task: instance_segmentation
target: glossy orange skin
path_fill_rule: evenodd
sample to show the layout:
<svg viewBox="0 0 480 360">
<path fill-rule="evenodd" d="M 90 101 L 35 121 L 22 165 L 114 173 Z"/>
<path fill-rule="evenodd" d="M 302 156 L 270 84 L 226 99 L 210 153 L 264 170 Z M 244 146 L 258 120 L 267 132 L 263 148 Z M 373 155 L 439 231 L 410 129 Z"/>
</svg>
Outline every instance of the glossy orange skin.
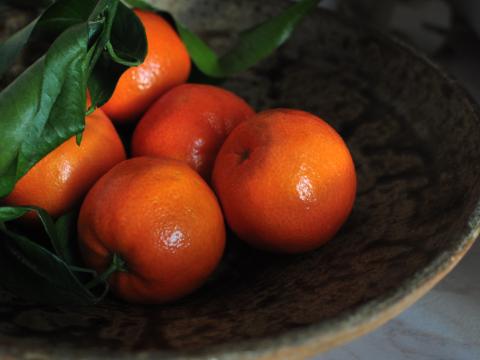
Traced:
<svg viewBox="0 0 480 360">
<path fill-rule="evenodd" d="M 276 252 L 297 253 L 315 249 L 332 238 L 347 218 L 353 206 L 356 190 L 356 176 L 353 162 L 349 150 L 339 135 L 326 122 L 311 114 L 299 110 L 277 109 L 258 113 L 255 117 L 237 127 L 226 140 L 217 157 L 213 174 L 213 183 L 221 202 L 227 222 L 235 233 L 242 239 L 256 247 Z"/>
<path fill-rule="evenodd" d="M 163 156 L 185 161 L 208 181 L 210 178 L 216 156 L 221 146 L 228 135 L 237 125 L 254 115 L 254 110 L 241 98 L 229 91 L 215 86 L 195 84 L 183 84 L 172 89 L 155 102 L 143 117 L 135 130 L 132 140 L 132 156 Z"/>
<path fill-rule="evenodd" d="M 124 160 L 126 156 L 123 145 L 110 119 L 99 109 L 85 118 L 85 128 L 80 146 L 77 145 L 75 136 L 69 139 L 42 159 L 18 181 L 13 191 L 2 201 L 7 205 L 35 205 L 48 211 L 53 217 L 57 217 L 67 212 L 77 205 L 95 182 L 116 164 Z M 27 214 L 27 217 L 34 218 L 33 214 Z"/>
<path fill-rule="evenodd" d="M 172 301 L 188 294 L 201 286 L 216 267 L 222 256 L 225 244 L 225 230 L 222 212 L 214 194 L 201 177 L 186 164 L 178 160 L 140 157 L 128 160 L 117 165 L 96 183 L 87 196 L 82 206 L 78 222 L 78 230 L 81 253 L 87 265 L 101 273 L 108 267 L 114 252 L 126 262 L 127 272 L 115 272 L 109 279 L 112 289 L 117 296 L 127 301 L 137 303 L 162 303 Z"/>
<path fill-rule="evenodd" d="M 130 122 L 140 117 L 153 101 L 170 88 L 185 82 L 190 74 L 191 64 L 189 54 L 180 38 L 168 22 L 158 15 L 140 10 L 134 10 L 144 26 L 146 34 L 148 47 L 146 58 L 140 66 L 130 68 L 122 74 L 111 98 L 102 108 L 105 112 L 114 122 L 123 123 Z"/>
</svg>

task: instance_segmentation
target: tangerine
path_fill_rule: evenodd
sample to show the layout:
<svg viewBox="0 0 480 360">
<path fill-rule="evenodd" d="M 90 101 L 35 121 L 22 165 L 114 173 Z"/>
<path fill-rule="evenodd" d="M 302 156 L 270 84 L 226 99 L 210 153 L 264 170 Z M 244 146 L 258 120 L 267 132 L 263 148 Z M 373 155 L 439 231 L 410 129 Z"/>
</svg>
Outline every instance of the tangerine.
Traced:
<svg viewBox="0 0 480 360">
<path fill-rule="evenodd" d="M 208 181 L 211 176 L 216 155 L 227 136 L 237 125 L 253 115 L 254 111 L 245 101 L 230 91 L 215 86 L 196 84 L 183 84 L 172 89 L 165 94 L 152 105 L 143 117 L 135 129 L 132 140 L 132 156 L 163 156 L 185 161 Z"/>
<path fill-rule="evenodd" d="M 199 175 L 183 162 L 171 159 L 139 157 L 124 161 L 116 166 L 100 179 L 89 192 L 81 208 L 78 223 L 78 230 L 81 253 L 87 265 L 100 273 L 106 271 L 115 257 L 123 259 L 125 271 L 115 272 L 108 278 L 113 292 L 122 299 L 137 303 L 160 303 L 172 301 L 188 294 L 200 286 L 215 269 L 221 258 L 225 244 L 225 232 L 223 216 L 215 195 Z"/>
<path fill-rule="evenodd" d="M 154 13 L 136 9 L 135 12 L 144 26 L 147 40 L 148 48 L 146 58 L 141 65 L 127 69 L 121 76 L 111 98 L 102 108 L 105 112 L 114 122 L 123 123 L 129 122 L 141 116 L 151 103 L 167 90 L 174 86 L 185 82 L 189 75 L 191 67 L 190 57 L 186 48 L 177 33 L 167 21 Z"/>
<path fill-rule="evenodd" d="M 31 168 L 16 184 L 12 192 L 2 201 L 6 204 L 14 206 L 31 205 L 43 208 L 53 216 L 57 217 L 69 211 L 77 205 L 95 182 L 105 173 L 116 164 L 126 158 L 124 147 L 110 119 L 100 109 L 85 118 L 85 127 L 80 145 L 77 145 L 75 136 L 66 141 L 47 155 Z M 26 216 L 33 218 L 33 213 Z"/>
<path fill-rule="evenodd" d="M 222 205 L 226 219 L 231 228 L 240 238 L 256 247 L 277 252 L 296 253 L 314 249 L 331 239 L 347 218 L 353 206 L 356 190 L 356 177 L 353 160 L 345 143 L 335 130 L 324 121 L 313 115 L 299 110 L 275 109 L 260 113 L 234 129 L 223 145 L 217 157 L 213 173 L 213 183 Z"/>
</svg>

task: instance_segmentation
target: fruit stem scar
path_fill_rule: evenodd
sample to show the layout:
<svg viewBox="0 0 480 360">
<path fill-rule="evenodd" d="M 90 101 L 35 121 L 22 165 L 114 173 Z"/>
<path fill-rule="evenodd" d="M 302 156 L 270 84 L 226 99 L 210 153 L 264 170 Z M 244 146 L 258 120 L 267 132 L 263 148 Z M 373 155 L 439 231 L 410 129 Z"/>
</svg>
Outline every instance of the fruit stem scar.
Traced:
<svg viewBox="0 0 480 360">
<path fill-rule="evenodd" d="M 240 154 L 239 152 L 240 159 L 240 163 L 241 163 L 248 159 L 250 156 L 251 151 L 248 149 L 244 149 Z"/>
<path fill-rule="evenodd" d="M 108 280 L 109 277 L 116 272 L 125 272 L 127 271 L 125 262 L 117 253 L 113 253 L 112 260 L 108 268 L 100 275 L 96 277 L 85 285 L 86 289 L 91 289 Z"/>
</svg>

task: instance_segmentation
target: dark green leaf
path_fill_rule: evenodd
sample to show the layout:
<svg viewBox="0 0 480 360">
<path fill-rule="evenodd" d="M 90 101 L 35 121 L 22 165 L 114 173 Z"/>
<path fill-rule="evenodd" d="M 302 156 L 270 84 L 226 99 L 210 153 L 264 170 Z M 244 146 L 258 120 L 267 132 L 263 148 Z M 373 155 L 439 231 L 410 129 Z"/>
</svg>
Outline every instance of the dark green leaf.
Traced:
<svg viewBox="0 0 480 360">
<path fill-rule="evenodd" d="M 179 22 L 175 21 L 177 30 L 188 50 L 193 62 L 200 71 L 208 76 L 215 78 L 224 78 L 248 69 L 271 54 L 274 50 L 280 46 L 288 39 L 295 28 L 304 16 L 314 9 L 321 0 L 302 0 L 286 9 L 278 15 L 254 27 L 243 32 L 239 35 L 238 40 L 224 56 L 220 57 L 204 42 L 200 38 Z M 131 6 L 151 11 L 154 9 L 165 17 L 165 13 L 161 9 L 155 8 L 150 4 L 144 0 L 123 0 Z"/>
<path fill-rule="evenodd" d="M 117 9 L 116 16 L 111 24 L 110 33 L 105 33 L 98 41 L 98 47 L 103 46 L 108 49 L 108 53 L 103 52 L 99 57 L 93 70 L 88 85 L 92 101 L 96 106 L 102 106 L 112 95 L 119 78 L 129 66 L 135 66 L 141 64 L 146 56 L 147 46 L 145 31 L 140 21 L 133 11 L 120 3 Z"/>
<path fill-rule="evenodd" d="M 59 21 L 48 22 L 45 28 L 56 29 L 67 28 L 53 43 L 49 50 L 0 94 L 0 107 L 4 121 L 0 121 L 0 198 L 8 194 L 17 180 L 44 156 L 75 134 L 79 140 L 84 125 L 87 79 L 92 83 L 99 77 L 98 70 L 107 64 L 112 66 L 105 70 L 119 69 L 101 81 L 96 81 L 99 85 L 92 98 L 96 99 L 97 93 L 108 94 L 113 90 L 120 74 L 126 69 L 126 64 L 142 62 L 146 52 L 145 31 L 134 13 L 116 0 L 99 0 L 86 20 L 86 12 L 70 12 L 65 8 L 54 17 Z M 100 299 L 83 285 L 83 281 L 94 284 L 96 291 L 101 284 L 104 295 L 108 287 L 104 280 L 108 274 L 95 277 L 94 271 L 76 266 L 74 244 L 71 240 L 75 238 L 75 219 L 73 215 L 60 218 L 55 225 L 45 210 L 32 207 L 0 207 L 0 268 L 4 274 L 0 279 L 0 284 L 16 294 L 37 301 L 49 303 L 75 303 L 90 304 Z M 16 219 L 31 211 L 37 214 L 50 240 L 53 252 L 28 238 L 22 233 L 15 233 L 4 224 Z M 60 14 L 66 14 L 66 19 L 60 19 Z"/>
<path fill-rule="evenodd" d="M 2 76 L 11 66 L 29 40 L 35 41 L 40 39 L 53 41 L 56 37 L 69 27 L 80 23 L 86 21 L 96 2 L 95 0 L 84 0 L 80 1 L 74 0 L 61 0 L 56 2 L 45 10 L 44 13 L 37 18 L 28 25 L 13 35 L 0 45 L 0 76 Z"/>
<path fill-rule="evenodd" d="M 90 292 L 74 273 L 78 270 L 86 272 L 90 270 L 70 266 L 57 255 L 29 239 L 8 229 L 4 222 L 13 220 L 30 211 L 34 211 L 40 219 L 46 232 L 49 236 L 55 249 L 59 248 L 66 239 L 60 239 L 64 234 L 60 236 L 50 217 L 44 210 L 33 207 L 0 207 L 0 270 L 3 274 L 0 278 L 0 284 L 15 295 L 41 303 L 58 304 L 74 303 L 79 304 L 94 304 L 102 298 Z M 105 282 L 100 282 L 104 289 L 106 285 Z"/>
<path fill-rule="evenodd" d="M 268 56 L 288 39 L 297 25 L 304 16 L 317 6 L 320 0 L 303 0 L 288 8 L 278 15 L 259 25 L 240 34 L 238 42 L 234 45 L 232 49 L 228 52 L 220 59 L 219 64 L 223 72 L 224 76 L 240 72 L 247 69 Z"/>
<path fill-rule="evenodd" d="M 88 82 L 88 86 L 92 102 L 97 107 L 101 106 L 108 101 L 108 100 L 112 95 L 119 77 L 123 74 L 127 67 L 112 60 L 110 56 L 103 54 L 98 60 L 93 70 Z"/>
<path fill-rule="evenodd" d="M 36 25 L 38 21 L 38 17 L 28 25 L 13 35 L 0 45 L 0 77 L 11 67 L 21 51 L 29 40 L 30 36 Z"/>
<path fill-rule="evenodd" d="M 72 265 L 78 263 L 77 254 L 76 232 L 77 214 L 76 212 L 71 212 L 62 216 L 56 221 L 55 226 L 57 236 L 56 237 L 56 243 L 54 247 L 56 248 L 59 255 L 67 264 Z"/>
<path fill-rule="evenodd" d="M 41 17 L 35 32 L 36 38 L 47 36 L 54 39 L 60 34 L 68 28 L 72 26 L 83 22 L 87 20 L 96 3 L 96 0 L 61 0 L 56 2 L 46 10 Z"/>
<path fill-rule="evenodd" d="M 318 4 L 319 0 L 302 0 L 284 11 L 280 14 L 251 29 L 246 30 L 240 34 L 237 43 L 225 55 L 220 58 L 198 37 L 183 26 L 177 22 L 177 28 L 188 49 L 194 63 L 205 74 L 212 77 L 226 77 L 245 70 L 249 68 L 272 53 L 277 48 L 287 40 L 301 19 Z"/>
<path fill-rule="evenodd" d="M 59 239 L 58 232 L 56 226 L 51 218 L 48 213 L 44 210 L 40 208 L 32 206 L 2 206 L 0 209 L 0 223 L 3 223 L 18 219 L 24 215 L 28 212 L 34 212 L 39 219 L 43 227 L 51 242 L 53 248 L 58 255 L 64 259 L 66 258 L 63 255 L 64 251 L 63 250 L 65 246 L 62 242 L 66 242 L 69 241 L 64 238 L 61 240 Z M 62 233 L 63 236 L 66 233 Z M 64 226 L 63 224 L 60 226 Z"/>
<path fill-rule="evenodd" d="M 94 304 L 100 300 L 83 286 L 65 263 L 42 247 L 26 238 L 3 229 L 0 238 L 0 266 L 2 273 L 0 280 L 3 287 L 17 295 L 40 303 L 59 304 L 71 303 L 84 304 Z"/>
<path fill-rule="evenodd" d="M 147 43 L 145 31 L 141 22 L 134 12 L 122 4 L 119 4 L 115 18 L 112 27 L 110 37 L 110 42 L 111 48 L 114 53 L 111 53 L 112 59 L 121 64 L 128 66 L 137 66 L 141 64 L 146 56 L 147 48 Z"/>
<path fill-rule="evenodd" d="M 28 69 L 0 94 L 0 106 L 4 119 L 0 124 L 0 197 L 7 195 L 13 187 L 16 181 L 28 171 L 34 164 L 67 139 L 83 130 L 86 99 L 86 70 L 88 31 L 86 23 L 68 28 L 52 45 L 47 54 Z"/>
<path fill-rule="evenodd" d="M 45 56 L 41 58 L 28 69 L 0 94 L 0 106 L 4 120 L 0 124 L 0 198 L 7 195 L 12 189 L 17 180 L 22 176 L 38 161 L 69 138 L 82 132 L 84 127 L 87 78 L 93 104 L 100 105 L 107 101 L 113 91 L 120 76 L 127 68 L 124 64 L 128 61 L 142 62 L 146 52 L 146 41 L 143 27 L 133 11 L 114 0 L 102 0 L 103 8 L 97 4 L 94 10 L 98 18 L 90 16 L 88 21 L 70 27 L 55 40 Z M 116 54 L 115 60 L 106 49 L 108 43 Z M 127 28 L 131 33 L 130 37 L 126 35 Z M 117 9 L 120 17 L 116 20 Z M 118 64 L 120 57 L 123 64 Z M 122 36 L 125 40 L 120 44 Z"/>
<path fill-rule="evenodd" d="M 0 223 L 2 222 L 6 222 L 14 220 L 19 218 L 29 211 L 29 209 L 25 207 L 17 207 L 3 206 L 5 207 L 0 207 Z"/>
<path fill-rule="evenodd" d="M 199 37 L 177 21 L 176 24 L 177 30 L 187 48 L 191 58 L 196 67 L 203 73 L 212 77 L 226 77 L 229 75 L 221 68 L 219 56 L 204 42 Z"/>
<path fill-rule="evenodd" d="M 38 245 L 23 237 L 10 235 L 3 232 L 0 236 L 0 268 L 3 274 L 0 278 L 0 282 L 3 288 L 20 297 L 42 303 L 56 304 L 67 303 L 73 303 L 88 304 L 95 303 L 96 299 L 90 294 L 84 292 L 81 284 L 79 284 L 72 272 L 57 259 Z M 55 278 L 50 278 L 49 273 L 55 273 Z M 42 260 L 38 262 L 37 257 Z M 26 257 L 24 251 L 28 254 Z"/>
</svg>

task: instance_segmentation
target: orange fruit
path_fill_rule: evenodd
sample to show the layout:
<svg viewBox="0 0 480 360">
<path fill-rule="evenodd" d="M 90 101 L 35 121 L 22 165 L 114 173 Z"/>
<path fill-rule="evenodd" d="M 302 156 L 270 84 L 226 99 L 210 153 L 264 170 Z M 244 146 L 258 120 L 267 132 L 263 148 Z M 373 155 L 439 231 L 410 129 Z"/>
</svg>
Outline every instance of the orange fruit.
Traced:
<svg viewBox="0 0 480 360">
<path fill-rule="evenodd" d="M 137 126 L 132 139 L 132 156 L 163 156 L 185 161 L 203 177 L 209 181 L 217 152 L 227 136 L 238 124 L 255 114 L 253 109 L 241 98 L 229 91 L 215 86 L 195 84 L 185 84 L 176 87 L 167 92 L 150 107 Z"/>
<path fill-rule="evenodd" d="M 191 68 L 190 57 L 182 41 L 170 24 L 160 16 L 153 13 L 140 10 L 134 10 L 145 28 L 148 47 L 146 58 L 142 64 L 136 67 L 131 67 L 122 74 L 111 98 L 102 108 L 114 121 L 121 123 L 129 122 L 141 116 L 151 103 L 162 94 L 173 86 L 183 83 L 187 80 Z"/>
<path fill-rule="evenodd" d="M 227 222 L 235 233 L 242 239 L 256 247 L 276 252 L 297 253 L 314 249 L 331 239 L 347 218 L 353 206 L 356 190 L 356 178 L 354 166 L 349 150 L 341 138 L 332 127 L 316 116 L 302 111 L 283 109 L 275 109 L 258 114 L 248 121 L 241 124 L 230 134 L 218 154 L 213 173 L 213 183 L 222 204 Z"/>
<path fill-rule="evenodd" d="M 115 253 L 125 262 L 126 271 L 113 273 L 109 280 L 114 293 L 125 300 L 137 303 L 163 303 L 185 296 L 200 286 L 215 269 L 221 258 L 225 244 L 225 231 L 222 212 L 213 192 L 198 174 L 183 162 L 171 159 L 138 157 L 120 163 L 100 179 L 89 192 L 81 208 L 78 223 L 80 249 L 86 264 L 101 274 L 108 267 Z"/>
<path fill-rule="evenodd" d="M 52 151 L 29 170 L 17 183 L 13 191 L 2 201 L 8 205 L 32 205 L 40 207 L 48 211 L 53 217 L 57 217 L 67 212 L 80 202 L 91 186 L 105 173 L 112 167 L 126 157 L 123 145 L 111 121 L 100 109 L 85 118 L 85 128 L 80 146 L 77 145 L 75 136 L 71 138 Z"/>
</svg>

